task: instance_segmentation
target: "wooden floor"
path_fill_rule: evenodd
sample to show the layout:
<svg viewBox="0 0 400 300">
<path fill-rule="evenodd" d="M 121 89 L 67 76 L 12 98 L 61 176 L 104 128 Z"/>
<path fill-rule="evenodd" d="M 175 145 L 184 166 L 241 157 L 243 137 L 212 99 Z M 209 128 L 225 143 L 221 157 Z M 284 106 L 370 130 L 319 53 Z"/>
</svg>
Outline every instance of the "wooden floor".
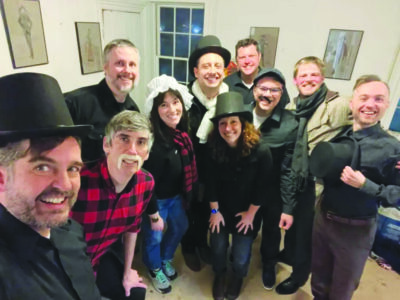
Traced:
<svg viewBox="0 0 400 300">
<path fill-rule="evenodd" d="M 172 283 L 172 292 L 168 294 L 162 295 L 155 291 L 148 276 L 145 268 L 141 262 L 140 253 L 137 256 L 134 263 L 135 267 L 143 277 L 148 286 L 146 300 L 164 299 L 183 300 L 191 300 L 212 299 L 211 287 L 214 276 L 210 265 L 205 265 L 203 269 L 197 273 L 188 269 L 184 262 L 179 248 L 174 259 L 174 266 L 176 266 L 179 276 Z M 354 295 L 353 300 L 389 300 L 400 299 L 400 275 L 393 271 L 388 271 L 381 268 L 372 260 L 368 260 L 361 282 L 360 286 Z M 289 299 L 296 300 L 308 300 L 312 298 L 309 280 L 296 294 L 285 296 L 276 294 L 274 290 L 268 291 L 263 288 L 261 280 L 261 260 L 259 252 L 260 242 L 260 236 L 254 241 L 251 264 L 249 273 L 244 282 L 239 300 L 260 300 L 258 299 L 285 300 Z M 290 267 L 284 264 L 278 264 L 278 270 L 277 279 L 279 283 L 290 275 Z"/>
</svg>

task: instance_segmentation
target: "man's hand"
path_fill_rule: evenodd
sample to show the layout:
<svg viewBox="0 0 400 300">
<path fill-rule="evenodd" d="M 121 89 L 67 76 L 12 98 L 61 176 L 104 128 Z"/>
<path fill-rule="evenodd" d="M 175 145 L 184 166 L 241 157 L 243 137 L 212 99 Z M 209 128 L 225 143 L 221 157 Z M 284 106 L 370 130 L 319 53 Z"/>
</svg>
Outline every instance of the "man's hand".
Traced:
<svg viewBox="0 0 400 300">
<path fill-rule="evenodd" d="M 281 216 L 279 224 L 279 227 L 282 229 L 287 230 L 292 226 L 293 222 L 293 216 L 288 214 L 282 213 Z"/>
<path fill-rule="evenodd" d="M 129 271 L 124 274 L 123 281 L 122 283 L 125 290 L 126 297 L 129 297 L 130 295 L 130 290 L 133 288 L 139 287 L 142 288 L 147 288 L 147 286 L 143 283 L 143 279 L 139 276 L 136 270 L 132 269 L 129 270 Z"/>
<path fill-rule="evenodd" d="M 395 167 L 396 169 L 400 169 L 400 161 L 398 161 Z"/>
<path fill-rule="evenodd" d="M 360 189 L 365 183 L 366 179 L 364 175 L 359 171 L 354 171 L 351 167 L 347 166 L 343 169 L 341 176 L 341 180 L 348 185 L 352 186 L 352 187 Z"/>
<path fill-rule="evenodd" d="M 154 221 L 150 220 L 151 224 L 151 229 L 154 231 L 162 231 L 164 228 L 164 222 L 162 218 L 160 217 L 159 217 L 157 222 L 152 222 Z"/>
<path fill-rule="evenodd" d="M 237 214 L 236 213 L 235 217 L 241 216 L 241 220 L 237 223 L 236 228 L 238 228 L 238 232 L 240 233 L 243 229 L 245 231 L 242 233 L 246 234 L 249 228 L 252 229 L 253 229 L 253 224 L 254 214 L 247 212 L 249 211 L 245 211 Z"/>
<path fill-rule="evenodd" d="M 209 221 L 210 225 L 209 226 L 209 229 L 210 227 L 212 234 L 216 229 L 218 234 L 219 233 L 220 225 L 221 223 L 223 227 L 225 224 L 224 219 L 222 215 L 219 211 L 215 214 L 211 214 Z"/>
</svg>

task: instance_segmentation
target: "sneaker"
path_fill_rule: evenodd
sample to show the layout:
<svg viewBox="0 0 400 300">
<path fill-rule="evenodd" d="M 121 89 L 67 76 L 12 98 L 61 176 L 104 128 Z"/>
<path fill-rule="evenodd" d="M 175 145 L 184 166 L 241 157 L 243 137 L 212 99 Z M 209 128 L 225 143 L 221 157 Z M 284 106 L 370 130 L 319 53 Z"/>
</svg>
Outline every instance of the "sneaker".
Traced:
<svg viewBox="0 0 400 300">
<path fill-rule="evenodd" d="M 263 266 L 262 279 L 263 285 L 266 290 L 272 290 L 276 282 L 276 278 L 275 265 L 265 265 Z"/>
<path fill-rule="evenodd" d="M 171 262 L 172 262 L 171 260 L 167 260 L 167 261 L 162 262 L 162 269 L 163 273 L 167 276 L 170 281 L 171 281 L 177 278 L 178 275 L 175 269 L 172 265 Z"/>
<path fill-rule="evenodd" d="M 165 294 L 171 292 L 171 286 L 169 281 L 167 277 L 164 273 L 162 269 L 157 269 L 159 270 L 149 270 L 149 274 L 152 281 L 152 283 L 156 291 L 162 294 Z"/>
</svg>

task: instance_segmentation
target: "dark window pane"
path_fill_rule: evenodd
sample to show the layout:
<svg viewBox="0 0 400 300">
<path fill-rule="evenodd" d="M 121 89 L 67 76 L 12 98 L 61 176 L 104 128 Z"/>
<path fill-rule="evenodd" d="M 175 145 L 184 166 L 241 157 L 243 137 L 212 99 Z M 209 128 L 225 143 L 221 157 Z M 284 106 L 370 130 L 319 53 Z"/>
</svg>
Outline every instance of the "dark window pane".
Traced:
<svg viewBox="0 0 400 300">
<path fill-rule="evenodd" d="M 191 38 L 191 40 L 190 53 L 194 52 L 193 51 L 196 47 L 198 43 L 202 37 L 203 36 L 196 36 L 192 35 Z"/>
<path fill-rule="evenodd" d="M 177 81 L 186 82 L 187 64 L 187 62 L 182 60 L 174 60 L 174 76 Z"/>
<path fill-rule="evenodd" d="M 160 34 L 160 39 L 161 43 L 160 48 L 160 55 L 169 56 L 173 56 L 173 34 L 169 34 L 164 33 Z"/>
<path fill-rule="evenodd" d="M 191 32 L 194 34 L 203 34 L 204 15 L 204 10 L 202 9 L 193 9 L 192 12 L 192 21 Z"/>
<path fill-rule="evenodd" d="M 189 33 L 190 9 L 178 8 L 176 10 L 176 32 Z"/>
<path fill-rule="evenodd" d="M 160 58 L 159 61 L 159 75 L 165 74 L 171 76 L 172 74 L 172 61 L 173 60 L 169 59 Z"/>
<path fill-rule="evenodd" d="M 174 20 L 174 9 L 172 8 L 161 8 L 160 11 L 160 31 L 163 32 L 167 31 L 168 32 L 173 32 L 174 30 L 173 26 Z"/>
<path fill-rule="evenodd" d="M 189 39 L 188 35 L 181 35 L 177 34 L 176 37 L 175 52 L 175 56 L 178 57 L 183 57 L 187 58 L 188 56 L 189 43 Z"/>
</svg>

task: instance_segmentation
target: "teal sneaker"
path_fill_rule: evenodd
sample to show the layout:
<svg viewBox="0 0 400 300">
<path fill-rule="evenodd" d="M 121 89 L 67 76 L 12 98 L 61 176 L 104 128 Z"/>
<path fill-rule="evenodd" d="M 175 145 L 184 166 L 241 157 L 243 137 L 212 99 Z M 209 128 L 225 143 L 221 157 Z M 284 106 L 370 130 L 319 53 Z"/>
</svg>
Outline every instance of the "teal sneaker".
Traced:
<svg viewBox="0 0 400 300">
<path fill-rule="evenodd" d="M 171 292 L 171 286 L 169 280 L 165 274 L 164 273 L 162 269 L 157 269 L 159 270 L 149 270 L 149 274 L 152 281 L 152 283 L 156 291 L 162 294 L 166 294 Z"/>
<path fill-rule="evenodd" d="M 162 269 L 164 273 L 168 278 L 171 281 L 177 278 L 178 275 L 175 269 L 171 264 L 172 260 L 168 260 L 163 262 L 162 263 Z"/>
</svg>

